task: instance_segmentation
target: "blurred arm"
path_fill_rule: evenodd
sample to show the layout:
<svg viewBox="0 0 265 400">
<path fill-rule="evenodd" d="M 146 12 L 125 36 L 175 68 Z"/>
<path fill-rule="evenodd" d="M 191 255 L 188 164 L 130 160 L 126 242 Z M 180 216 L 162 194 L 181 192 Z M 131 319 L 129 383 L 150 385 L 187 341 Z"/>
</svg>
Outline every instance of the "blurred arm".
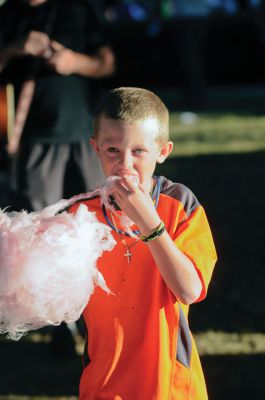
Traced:
<svg viewBox="0 0 265 400">
<path fill-rule="evenodd" d="M 28 35 L 4 48 L 0 50 L 0 72 L 2 71 L 10 60 L 15 57 L 20 57 L 30 55 L 37 57 L 42 57 L 46 58 L 49 51 L 50 45 L 49 47 L 50 41 L 48 35 L 42 32 L 36 31 L 31 31 Z"/>
<path fill-rule="evenodd" d="M 76 74 L 81 75 L 86 77 L 97 78 L 106 76 L 110 75 L 114 72 L 115 64 L 115 58 L 111 48 L 107 46 L 101 47 L 95 55 L 91 56 L 82 53 L 76 52 L 66 48 L 62 45 L 55 41 L 51 41 L 50 45 L 53 52 L 52 56 L 47 61 L 50 66 L 57 72 L 64 75 Z"/>
</svg>

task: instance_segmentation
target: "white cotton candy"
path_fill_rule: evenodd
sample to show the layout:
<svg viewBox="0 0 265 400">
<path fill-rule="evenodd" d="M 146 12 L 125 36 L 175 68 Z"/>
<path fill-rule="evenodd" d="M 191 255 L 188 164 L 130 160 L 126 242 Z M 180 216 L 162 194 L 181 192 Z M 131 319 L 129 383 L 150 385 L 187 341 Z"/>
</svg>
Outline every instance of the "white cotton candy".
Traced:
<svg viewBox="0 0 265 400">
<path fill-rule="evenodd" d="M 97 269 L 96 264 L 98 258 L 102 255 L 103 251 L 111 250 L 115 244 L 110 228 L 106 224 L 99 223 L 94 213 L 89 212 L 86 206 L 81 204 L 75 214 L 70 214 L 65 211 L 56 215 L 56 212 L 63 207 L 68 206 L 81 195 L 68 200 L 63 200 L 52 206 L 46 208 L 40 212 L 28 213 L 24 211 L 9 213 L 0 210 L 0 333 L 7 333 L 9 338 L 18 340 L 23 334 L 30 330 L 37 329 L 46 325 L 59 325 L 62 321 L 69 322 L 76 321 L 80 316 L 90 297 L 96 284 L 104 290 L 108 291 L 103 277 Z"/>
<path fill-rule="evenodd" d="M 121 180 L 121 177 L 117 176 L 110 176 L 107 180 L 105 184 L 100 188 L 101 202 L 116 215 L 117 218 L 120 219 L 120 222 L 126 232 L 132 237 L 136 238 L 138 236 L 136 236 L 131 228 L 134 223 L 133 222 L 125 213 L 118 214 L 116 211 L 115 207 L 110 203 L 110 197 L 109 197 L 112 193 L 113 187 L 117 181 Z M 136 187 L 138 187 L 139 183 L 139 179 L 137 176 L 133 175 L 127 175 L 126 178 L 131 181 L 132 184 Z M 128 190 L 125 186 L 124 187 Z"/>
<path fill-rule="evenodd" d="M 109 201 L 109 197 L 112 193 L 113 188 L 116 182 L 121 180 L 121 176 L 110 176 L 106 181 L 104 185 L 99 189 L 100 191 L 101 199 L 102 203 L 104 203 L 106 207 L 114 211 L 116 210 L 113 206 Z M 131 181 L 132 184 L 136 187 L 138 187 L 139 183 L 139 179 L 137 176 L 133 175 L 126 175 L 126 178 Z M 127 190 L 129 189 L 127 188 L 123 185 Z"/>
<path fill-rule="evenodd" d="M 116 243 L 111 234 L 111 228 L 99 222 L 94 213 L 90 212 L 84 204 L 80 204 L 75 214 L 70 214 L 65 211 L 58 213 L 77 201 L 97 195 L 101 196 L 101 202 L 114 213 L 116 211 L 109 201 L 115 182 L 122 178 L 114 176 L 107 179 L 105 185 L 91 192 L 78 195 L 68 200 L 62 200 L 38 212 L 29 213 L 25 211 L 8 213 L 0 209 L 0 334 L 7 334 L 9 338 L 17 340 L 27 332 L 48 325 L 58 325 L 63 321 L 69 323 L 77 320 L 87 304 L 95 286 L 99 285 L 102 289 L 108 291 L 104 278 L 97 269 L 97 261 L 104 251 L 110 251 Z M 131 236 L 135 236 L 131 229 L 132 221 L 123 213 L 117 215 L 125 229 Z M 128 177 L 136 187 L 139 182 L 137 176 Z"/>
</svg>

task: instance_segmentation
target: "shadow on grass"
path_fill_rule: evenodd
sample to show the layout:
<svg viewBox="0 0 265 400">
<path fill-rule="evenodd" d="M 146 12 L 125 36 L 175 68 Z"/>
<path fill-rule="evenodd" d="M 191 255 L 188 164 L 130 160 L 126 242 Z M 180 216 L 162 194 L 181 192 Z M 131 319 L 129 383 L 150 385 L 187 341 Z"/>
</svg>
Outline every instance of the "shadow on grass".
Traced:
<svg viewBox="0 0 265 400">
<path fill-rule="evenodd" d="M 0 342 L 1 353 L 0 376 L 0 394 L 1 398 L 11 394 L 29 397 L 34 396 L 52 396 L 57 398 L 64 396 L 77 396 L 79 377 L 81 369 L 81 362 L 80 358 L 74 359 L 62 359 L 51 357 L 49 350 L 49 345 L 44 343 L 36 343 L 21 341 L 16 343 L 7 341 Z M 265 362 L 265 355 L 245 355 L 227 356 L 219 355 L 217 356 L 204 356 L 201 358 L 208 388 L 210 400 L 222 400 L 226 399 L 241 400 L 253 399 L 257 400 L 262 399 L 265 389 L 265 382 L 261 377 Z"/>
<path fill-rule="evenodd" d="M 175 181 L 184 183 L 195 193 L 199 200 L 205 207 L 215 239 L 219 260 L 216 266 L 209 290 L 208 296 L 204 302 L 192 306 L 190 317 L 193 331 L 203 331 L 209 329 L 239 332 L 264 332 L 265 308 L 264 283 L 265 279 L 264 256 L 264 236 L 265 216 L 264 209 L 265 187 L 264 183 L 265 169 L 265 152 L 257 152 L 255 153 L 247 153 L 220 155 L 206 155 L 194 157 L 182 157 L 169 159 L 166 163 L 161 165 L 157 171 Z"/>
<path fill-rule="evenodd" d="M 0 364 L 0 395 L 14 394 L 31 396 L 36 395 L 63 396 L 62 395 L 72 396 L 77 394 L 82 365 L 81 357 L 71 358 L 58 358 L 51 355 L 50 343 L 37 343 L 21 340 L 17 342 L 5 340 L 0 342 L 0 358 L 2 362 Z"/>
<path fill-rule="evenodd" d="M 251 399 L 260 400 L 264 399 L 265 387 L 265 382 L 263 378 L 264 372 L 265 354 L 260 354 L 256 355 L 217 356 L 207 356 L 201 357 L 203 367 L 209 395 L 209 400 L 246 400 Z"/>
</svg>

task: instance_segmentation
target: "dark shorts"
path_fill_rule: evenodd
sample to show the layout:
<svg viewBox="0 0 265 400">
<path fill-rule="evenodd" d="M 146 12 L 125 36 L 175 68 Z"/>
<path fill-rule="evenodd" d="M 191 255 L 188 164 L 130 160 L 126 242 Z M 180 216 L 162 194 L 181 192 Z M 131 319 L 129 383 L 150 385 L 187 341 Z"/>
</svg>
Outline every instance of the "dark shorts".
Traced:
<svg viewBox="0 0 265 400">
<path fill-rule="evenodd" d="M 104 179 L 103 173 L 97 157 L 88 142 L 66 143 L 32 143 L 22 142 L 18 153 L 13 162 L 13 166 L 11 175 L 12 179 L 12 203 L 11 208 L 15 210 L 25 209 L 29 211 L 37 211 L 64 198 L 68 198 L 76 194 L 83 193 L 95 187 L 98 183 L 102 183 Z"/>
</svg>

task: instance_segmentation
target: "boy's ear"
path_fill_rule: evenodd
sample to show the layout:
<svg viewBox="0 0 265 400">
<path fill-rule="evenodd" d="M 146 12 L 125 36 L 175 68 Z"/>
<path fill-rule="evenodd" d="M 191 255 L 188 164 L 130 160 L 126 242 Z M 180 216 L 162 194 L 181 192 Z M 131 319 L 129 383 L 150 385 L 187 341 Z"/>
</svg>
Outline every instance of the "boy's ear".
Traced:
<svg viewBox="0 0 265 400">
<path fill-rule="evenodd" d="M 90 143 L 93 149 L 94 149 L 98 156 L 99 156 L 99 148 L 97 143 L 94 137 L 92 137 L 94 136 L 90 137 Z"/>
<path fill-rule="evenodd" d="M 165 144 L 164 144 L 160 150 L 159 155 L 158 153 L 157 161 L 159 164 L 163 163 L 172 151 L 173 147 L 173 142 L 171 141 L 169 141 Z"/>
</svg>

